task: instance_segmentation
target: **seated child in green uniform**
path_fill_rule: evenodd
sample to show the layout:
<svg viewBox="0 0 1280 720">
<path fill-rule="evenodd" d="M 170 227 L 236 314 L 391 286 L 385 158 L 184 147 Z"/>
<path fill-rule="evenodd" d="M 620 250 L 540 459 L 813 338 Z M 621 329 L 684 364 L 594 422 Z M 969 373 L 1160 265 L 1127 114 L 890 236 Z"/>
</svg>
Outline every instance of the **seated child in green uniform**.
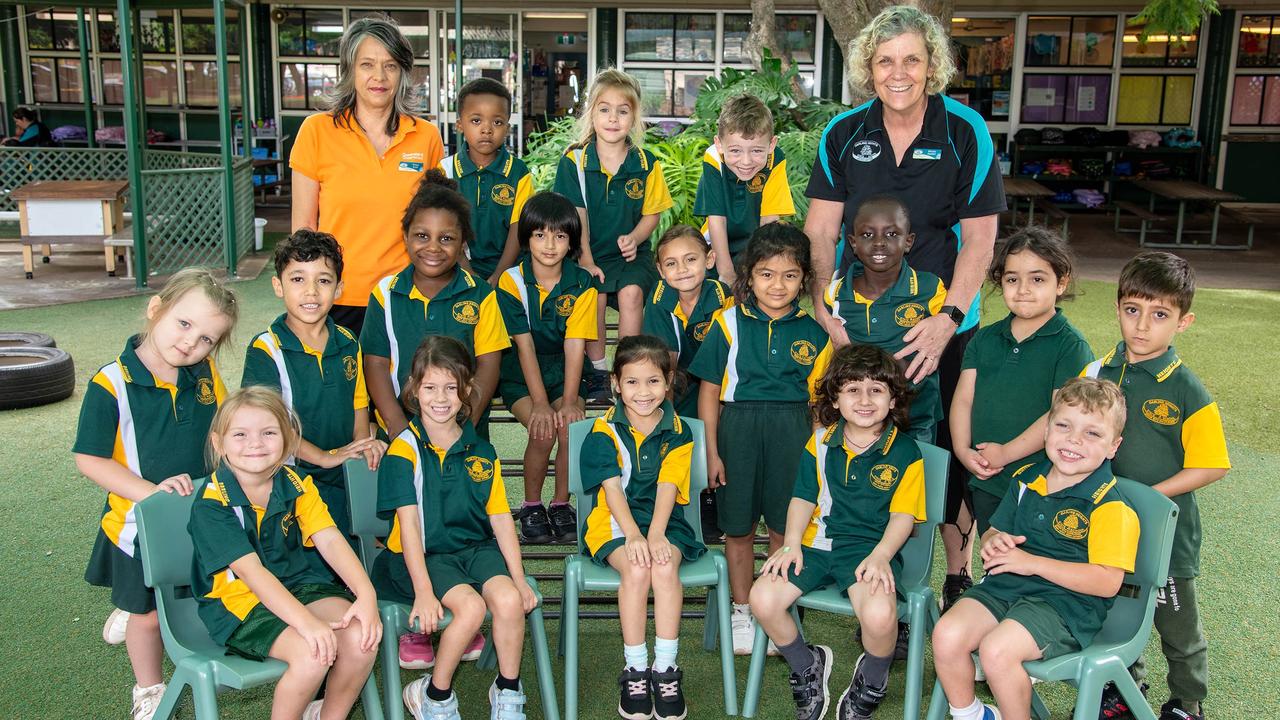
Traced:
<svg viewBox="0 0 1280 720">
<path fill-rule="evenodd" d="M 514 265 L 519 257 L 515 226 L 524 204 L 533 192 L 533 182 L 525 163 L 506 148 L 512 102 L 511 94 L 504 84 L 491 78 L 480 77 L 463 84 L 457 98 L 458 124 L 463 136 L 462 151 L 442 159 L 440 167 L 447 177 L 457 180 L 462 194 L 471 202 L 471 221 L 475 237 L 467 248 L 470 269 L 490 285 L 496 287 L 500 273 Z"/>
<path fill-rule="evenodd" d="M 502 273 L 498 285 L 499 304 L 515 347 L 504 352 L 499 392 L 514 416 L 528 429 L 528 441 L 524 453 L 524 503 L 517 514 L 524 543 L 573 540 L 577 531 L 577 517 L 569 503 L 567 425 L 586 416 L 581 382 L 586 342 L 596 339 L 597 295 L 594 278 L 576 263 L 583 242 L 579 214 L 568 199 L 553 192 L 540 192 L 529 200 L 517 226 L 519 245 L 524 254 L 520 262 Z M 554 491 L 549 514 L 541 499 L 550 454 L 557 444 Z"/>
<path fill-rule="evenodd" d="M 640 85 L 635 78 L 617 69 L 606 69 L 593 78 L 578 124 L 578 139 L 558 161 L 554 190 L 570 199 L 579 210 L 589 242 L 584 243 L 580 264 L 602 281 L 597 320 L 597 340 L 588 344 L 588 355 L 596 372 L 605 373 L 604 321 L 606 304 L 612 296 L 619 313 L 618 338 L 640 333 L 645 297 L 656 279 L 649 238 L 658 225 L 660 214 L 674 205 L 660 163 L 650 151 L 642 149 L 644 133 Z"/>
<path fill-rule="evenodd" d="M 991 526 L 980 538 L 985 577 L 981 583 L 969 589 L 942 617 L 932 634 L 935 668 L 955 720 L 1022 720 L 1030 717 L 1031 681 L 1022 665 L 1025 661 L 1051 659 L 1088 645 L 1102 625 L 1126 574 L 1134 569 L 1140 529 L 1137 515 L 1117 485 L 1110 463 L 1121 443 L 1126 414 L 1125 396 L 1113 382 L 1077 377 L 1065 383 L 1053 399 L 1044 442 L 1048 461 L 1021 466 L 991 520 Z M 999 710 L 983 703 L 974 695 L 975 669 L 971 654 L 977 653 Z"/>
<path fill-rule="evenodd" d="M 1046 458 L 1040 449 L 1020 461 L 1012 460 L 1000 466 L 991 465 L 984 456 L 989 443 L 1007 443 L 1048 411 L 1054 392 L 1094 357 L 1087 342 L 1056 305 L 1059 300 L 1072 298 L 1073 260 L 1071 250 L 1062 236 L 1041 226 L 1026 226 L 1002 241 L 995 253 L 986 279 L 1000 292 L 1010 313 L 1002 320 L 980 328 L 967 346 L 950 410 L 950 430 L 955 456 L 968 472 L 967 487 L 979 536 L 990 527 L 990 518 L 1011 483 L 1012 472 L 1026 462 L 1043 462 Z M 949 575 L 944 586 L 944 607 L 949 607 L 971 583 L 971 559 L 961 574 Z"/>
<path fill-rule="evenodd" d="M 286 464 L 302 443 L 298 419 L 273 389 L 253 385 L 230 394 L 214 418 L 208 441 L 217 470 L 199 483 L 188 526 L 193 541 L 192 588 L 200 617 L 213 639 L 231 652 L 257 661 L 273 657 L 289 665 L 275 686 L 271 716 L 317 720 L 321 717 L 347 717 L 375 662 L 383 630 L 374 589 L 360 561 L 332 519 L 311 477 Z M 332 577 L 306 548 L 313 547 L 350 590 L 332 583 Z M 323 700 L 313 700 L 322 683 L 326 686 Z"/>
<path fill-rule="evenodd" d="M 716 489 L 718 524 L 725 535 L 725 550 L 733 596 L 732 639 L 735 654 L 746 655 L 752 652 L 755 628 L 748 604 L 754 573 L 754 537 L 762 515 L 768 530 L 770 553 L 782 546 L 788 505 L 806 439 L 812 431 L 809 403 L 833 351 L 827 333 L 799 303 L 812 277 L 809 239 L 796 227 L 778 222 L 758 228 L 738 262 L 734 305 L 716 312 L 711 327 L 689 371 L 700 379 L 699 418 L 706 424 L 708 485 Z"/>
<path fill-rule="evenodd" d="M 680 562 L 696 560 L 706 551 L 677 506 L 688 504 L 694 436 L 666 398 L 674 367 L 666 347 L 656 338 L 641 335 L 622 339 L 616 349 L 612 377 L 617 404 L 596 420 L 581 449 L 584 524 L 581 541 L 595 563 L 614 568 L 621 577 L 618 602 L 623 637 L 625 666 L 620 676 L 619 715 L 629 719 L 677 720 L 686 717 L 687 709 L 681 686 L 683 674 L 676 663 L 683 594 L 679 571 Z M 650 588 L 654 595 L 655 655 L 650 667 L 645 632 Z"/>
<path fill-rule="evenodd" d="M 910 386 L 894 358 L 881 348 L 853 344 L 836 351 L 820 383 L 812 410 L 820 426 L 808 437 L 788 510 L 785 545 L 767 560 L 751 592 L 751 610 L 791 668 L 790 682 L 798 720 L 822 719 L 829 704 L 828 680 L 834 659 L 830 647 L 805 644 L 788 610 L 804 592 L 831 585 L 847 593 L 858 621 L 865 651 L 856 661 L 851 682 L 839 700 L 838 718 L 868 718 L 883 700 L 897 640 L 897 583 L 902 564 L 899 552 L 912 533 L 915 523 L 926 520 L 923 460 L 917 442 L 904 432 L 909 412 Z"/>
<path fill-rule="evenodd" d="M 103 638 L 110 644 L 126 643 L 136 683 L 132 692 L 132 716 L 136 720 L 150 720 L 164 694 L 162 646 L 154 593 L 144 582 L 133 505 L 156 492 L 192 493 L 193 480 L 209 472 L 204 450 L 211 421 L 226 392 L 212 355 L 227 341 L 239 313 L 236 296 L 206 269 L 188 268 L 174 274 L 159 293 L 147 302 L 145 329 L 127 340 L 119 356 L 96 372 L 86 388 L 72 451 L 78 470 L 108 493 L 85 578 L 90 584 L 110 588 L 114 608 L 103 629 Z"/>
<path fill-rule="evenodd" d="M 907 208 L 896 198 L 889 195 L 875 195 L 865 200 L 859 208 L 852 228 L 848 228 L 847 242 L 856 254 L 858 262 L 852 266 L 845 277 L 835 278 L 824 294 L 824 302 L 833 316 L 840 320 L 850 342 L 875 345 L 895 354 L 906 346 L 905 336 L 920 320 L 939 313 L 946 295 L 946 288 L 936 275 L 911 268 L 903 258 L 914 242 Z M 913 386 L 910 423 L 906 430 L 918 440 L 932 443 L 943 414 L 938 375 L 935 370 Z"/>
<path fill-rule="evenodd" d="M 693 214 L 706 218 L 701 230 L 715 253 L 715 266 L 719 277 L 731 286 L 736 278 L 733 265 L 743 251 L 756 228 L 795 214 L 784 153 L 777 146 L 773 116 L 764 102 L 754 95 L 744 94 L 728 99 L 723 105 L 718 118 L 715 137 L 703 156 L 702 171 L 696 193 Z"/>
<path fill-rule="evenodd" d="M 413 606 L 408 621 L 426 633 L 435 632 L 446 608 L 454 618 L 441 634 L 431 674 L 410 683 L 403 689 L 403 701 L 417 720 L 458 720 L 458 700 L 452 689 L 454 672 L 489 611 L 492 615 L 492 633 L 500 671 L 489 693 L 493 716 L 521 720 L 525 698 L 519 678 L 526 613 L 534 608 L 537 599 L 525 580 L 518 541 L 495 448 L 475 433 L 466 404 L 471 400 L 475 361 L 462 343 L 448 336 L 428 336 L 415 351 L 403 396 L 405 407 L 413 415 L 408 427 L 393 440 L 379 469 L 378 514 L 395 520 L 383 554 L 377 557 L 371 574 L 380 598 Z"/>
<path fill-rule="evenodd" d="M 362 456 L 375 471 L 387 444 L 372 435 L 360 345 L 352 333 L 329 318 L 329 311 L 342 292 L 343 251 L 332 235 L 302 228 L 278 243 L 274 252 L 275 277 L 271 279 L 276 296 L 283 299 L 286 311 L 248 345 L 241 386 L 260 385 L 277 388 L 288 407 L 300 417 L 303 435 L 294 460 L 290 459 L 303 474 L 311 476 L 339 530 L 350 537 L 350 519 L 342 464 L 348 459 Z"/>
</svg>

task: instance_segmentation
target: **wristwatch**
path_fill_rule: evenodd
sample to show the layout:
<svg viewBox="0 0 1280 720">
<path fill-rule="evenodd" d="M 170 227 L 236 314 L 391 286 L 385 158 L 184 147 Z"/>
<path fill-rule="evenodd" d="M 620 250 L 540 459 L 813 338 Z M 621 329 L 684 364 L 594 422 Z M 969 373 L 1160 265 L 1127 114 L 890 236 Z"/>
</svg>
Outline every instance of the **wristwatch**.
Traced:
<svg viewBox="0 0 1280 720">
<path fill-rule="evenodd" d="M 963 324 L 965 317 L 965 313 L 957 307 L 953 305 L 945 305 L 940 308 L 939 315 L 943 315 L 948 317 L 955 323 L 958 329 Z"/>
</svg>

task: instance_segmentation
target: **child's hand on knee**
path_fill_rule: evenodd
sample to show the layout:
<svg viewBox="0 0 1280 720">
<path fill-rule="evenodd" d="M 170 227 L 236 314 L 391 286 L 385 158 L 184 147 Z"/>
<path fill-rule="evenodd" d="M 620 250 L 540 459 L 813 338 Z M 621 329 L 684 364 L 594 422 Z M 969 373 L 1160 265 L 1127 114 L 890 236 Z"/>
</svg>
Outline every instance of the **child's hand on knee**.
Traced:
<svg viewBox="0 0 1280 720">
<path fill-rule="evenodd" d="M 555 433 L 556 417 L 550 403 L 534 402 L 530 415 L 528 426 L 528 433 L 531 440 L 549 440 L 553 438 Z"/>
<path fill-rule="evenodd" d="M 854 572 L 858 583 L 867 583 L 871 593 L 875 594 L 879 588 L 886 594 L 895 594 L 895 581 L 889 561 L 873 552 L 859 564 Z"/>
<path fill-rule="evenodd" d="M 640 534 L 636 534 L 627 538 L 624 547 L 628 557 L 632 564 L 647 568 L 651 566 L 651 556 L 649 547 L 646 538 Z"/>
<path fill-rule="evenodd" d="M 672 546 L 664 535 L 651 535 L 646 542 L 653 562 L 664 566 L 670 562 L 672 555 Z"/>
<path fill-rule="evenodd" d="M 296 630 L 310 648 L 312 657 L 319 662 L 330 667 L 336 659 L 337 647 L 336 637 L 333 630 L 328 623 L 308 612 L 307 618 Z"/>
<path fill-rule="evenodd" d="M 360 629 L 360 647 L 363 652 L 369 652 L 378 646 L 383 630 L 376 601 L 370 597 L 364 598 L 358 597 L 344 614 L 340 622 L 332 624 L 333 629 L 348 629 L 352 621 L 359 623 Z"/>
<path fill-rule="evenodd" d="M 771 576 L 774 581 L 789 579 L 789 568 L 794 568 L 794 573 L 799 574 L 803 568 L 803 555 L 800 547 L 784 546 L 767 559 L 761 570 L 761 576 Z"/>
</svg>

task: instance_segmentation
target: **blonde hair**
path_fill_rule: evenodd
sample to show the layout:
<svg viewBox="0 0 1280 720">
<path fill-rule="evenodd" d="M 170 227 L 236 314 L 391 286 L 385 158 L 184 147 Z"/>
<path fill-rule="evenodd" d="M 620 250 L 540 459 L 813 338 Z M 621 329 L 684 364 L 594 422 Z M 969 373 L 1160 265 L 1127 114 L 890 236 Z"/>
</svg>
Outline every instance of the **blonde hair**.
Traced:
<svg viewBox="0 0 1280 720">
<path fill-rule="evenodd" d="M 943 92 L 957 71 L 948 32 L 936 18 L 915 7 L 904 5 L 895 5 L 886 8 L 867 24 L 849 44 L 846 71 L 850 89 L 854 94 L 869 97 L 875 95 L 870 65 L 877 49 L 883 43 L 908 33 L 914 33 L 922 36 L 928 56 L 931 73 L 926 84 L 926 94 L 933 95 Z"/>
<path fill-rule="evenodd" d="M 1113 425 L 1117 436 L 1122 435 L 1127 416 L 1127 404 L 1123 393 L 1119 387 L 1111 381 L 1085 377 L 1078 377 L 1068 380 L 1055 394 L 1050 412 L 1051 416 L 1064 406 L 1076 407 L 1087 413 L 1108 416 Z"/>
<path fill-rule="evenodd" d="M 716 134 L 723 139 L 730 134 L 737 134 L 749 140 L 758 137 L 771 138 L 774 134 L 774 122 L 772 114 L 764 102 L 754 95 L 745 94 L 734 97 L 725 102 L 718 117 Z"/>
<path fill-rule="evenodd" d="M 230 321 L 228 328 L 214 343 L 212 354 L 216 353 L 229 339 L 238 317 L 238 301 L 234 292 L 227 287 L 207 269 L 194 267 L 181 270 L 174 274 L 156 296 L 160 300 L 154 318 L 147 320 L 141 336 L 145 339 L 154 326 L 156 321 L 165 314 L 180 300 L 190 292 L 197 290 L 202 291 L 207 299 L 213 304 L 219 313 L 227 317 Z"/>
<path fill-rule="evenodd" d="M 278 423 L 284 436 L 284 448 L 273 472 L 285 464 L 285 459 L 295 456 L 301 443 L 301 429 L 299 417 L 285 402 L 279 392 L 269 387 L 250 385 L 232 392 L 222 403 L 215 414 L 210 427 L 210 438 L 205 452 L 211 468 L 216 469 L 225 457 L 225 453 L 220 451 L 213 440 L 215 436 L 221 441 L 229 430 L 234 414 L 242 408 L 255 408 L 269 412 Z"/>
<path fill-rule="evenodd" d="M 577 137 L 576 146 L 581 147 L 595 140 L 594 119 L 594 108 L 605 90 L 615 90 L 623 94 L 632 105 L 632 113 L 633 121 L 628 137 L 632 145 L 638 148 L 643 145 L 644 129 L 641 101 L 641 88 L 635 77 L 615 68 L 607 68 L 597 74 L 593 80 L 585 101 L 582 106 L 577 123 Z"/>
</svg>

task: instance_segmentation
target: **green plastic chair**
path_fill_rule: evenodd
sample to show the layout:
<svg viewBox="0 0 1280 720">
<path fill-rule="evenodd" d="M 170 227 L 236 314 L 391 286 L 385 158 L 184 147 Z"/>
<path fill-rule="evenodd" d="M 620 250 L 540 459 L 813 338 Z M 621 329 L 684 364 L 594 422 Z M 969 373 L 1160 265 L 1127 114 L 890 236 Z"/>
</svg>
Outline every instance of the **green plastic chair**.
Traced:
<svg viewBox="0 0 1280 720">
<path fill-rule="evenodd" d="M 731 717 L 738 714 L 736 677 L 732 649 L 730 623 L 731 605 L 727 563 L 721 550 L 710 549 L 696 561 L 682 563 L 678 573 L 683 586 L 715 588 L 707 596 L 704 626 L 704 649 L 716 650 L 718 638 L 727 640 L 719 643 L 723 688 L 724 714 Z M 581 543 L 581 537 L 587 514 L 578 512 L 578 553 L 565 558 L 564 593 L 560 634 L 560 649 L 565 658 L 565 720 L 576 720 L 578 711 L 579 627 L 579 596 L 582 591 L 607 591 L 617 593 L 621 579 L 613 568 L 600 566 L 591 561 Z M 697 540 L 703 542 L 699 504 L 695 501 L 707 484 L 704 426 L 700 420 L 682 417 L 681 421 L 688 425 L 694 437 L 689 494 L 692 501 L 683 506 L 684 517 L 693 529 Z M 577 500 L 577 507 L 583 508 L 581 467 L 578 461 L 582 446 L 595 420 L 586 418 L 569 426 L 570 459 L 568 478 L 571 492 Z"/>
<path fill-rule="evenodd" d="M 241 690 L 271 683 L 277 680 L 288 667 L 285 663 L 272 659 L 257 661 L 230 654 L 210 637 L 204 624 L 197 614 L 197 602 L 190 592 L 193 546 L 187 527 L 193 501 L 204 490 L 202 484 L 188 497 L 164 492 L 155 493 L 136 506 L 145 583 L 155 591 L 159 621 L 164 648 L 175 668 L 155 716 L 159 720 L 172 718 L 185 688 L 191 687 L 197 720 L 214 720 L 218 719 L 217 693 L 225 689 Z M 366 717 L 375 720 L 383 719 L 376 683 L 372 672 L 360 696 Z M 180 597 L 178 587 L 186 590 Z"/>
<path fill-rule="evenodd" d="M 938 609 L 930 583 L 934 550 L 934 530 L 944 517 L 950 453 L 938 447 L 921 442 L 920 447 L 924 461 L 926 493 L 926 521 L 918 524 L 901 551 L 903 566 L 898 587 L 905 599 L 898 602 L 898 618 L 910 626 L 904 707 L 904 719 L 911 720 L 919 719 L 923 683 L 925 648 L 925 638 L 938 619 Z M 743 717 L 753 717 L 758 708 L 768 641 L 763 627 L 757 624 L 743 707 Z M 853 611 L 846 593 L 841 589 L 828 586 L 802 595 L 796 606 L 852 617 Z M 793 615 L 800 624 L 793 606 Z"/>
<path fill-rule="evenodd" d="M 1119 479 L 1119 487 L 1130 501 L 1139 518 L 1141 530 L 1134 573 L 1126 574 L 1122 587 L 1106 617 L 1104 624 L 1088 647 L 1050 660 L 1023 663 L 1030 677 L 1043 681 L 1065 681 L 1077 686 L 1078 692 L 1073 718 L 1077 720 L 1096 720 L 1103 689 L 1108 682 L 1114 683 L 1137 720 L 1155 720 L 1156 715 L 1127 670 L 1144 651 L 1151 634 L 1157 590 L 1166 582 L 1177 517 L 1177 505 L 1153 488 L 1127 479 Z M 929 720 L 942 720 L 948 712 L 948 704 L 940 684 L 935 682 L 928 715 Z M 1033 686 L 1032 715 L 1041 720 L 1049 719 L 1049 712 Z"/>
<path fill-rule="evenodd" d="M 371 571 L 375 559 L 381 550 L 377 539 L 388 537 L 392 522 L 378 518 L 376 510 L 377 486 L 377 472 L 370 470 L 364 458 L 355 458 L 345 462 L 344 466 L 353 534 L 357 537 L 358 553 L 367 571 Z M 384 629 L 380 650 L 383 671 L 384 707 L 387 720 L 403 720 L 405 715 L 398 655 L 398 637 L 410 630 L 409 621 L 411 606 L 379 599 L 379 607 Z M 559 720 L 558 702 L 542 610 L 542 599 L 536 580 L 531 575 L 525 578 L 540 602 L 528 616 L 527 627 L 531 638 L 544 719 Z M 490 639 L 478 664 L 482 668 L 496 667 L 496 653 Z M 444 618 L 438 626 L 442 629 L 452 621 L 452 614 L 445 609 Z"/>
</svg>

